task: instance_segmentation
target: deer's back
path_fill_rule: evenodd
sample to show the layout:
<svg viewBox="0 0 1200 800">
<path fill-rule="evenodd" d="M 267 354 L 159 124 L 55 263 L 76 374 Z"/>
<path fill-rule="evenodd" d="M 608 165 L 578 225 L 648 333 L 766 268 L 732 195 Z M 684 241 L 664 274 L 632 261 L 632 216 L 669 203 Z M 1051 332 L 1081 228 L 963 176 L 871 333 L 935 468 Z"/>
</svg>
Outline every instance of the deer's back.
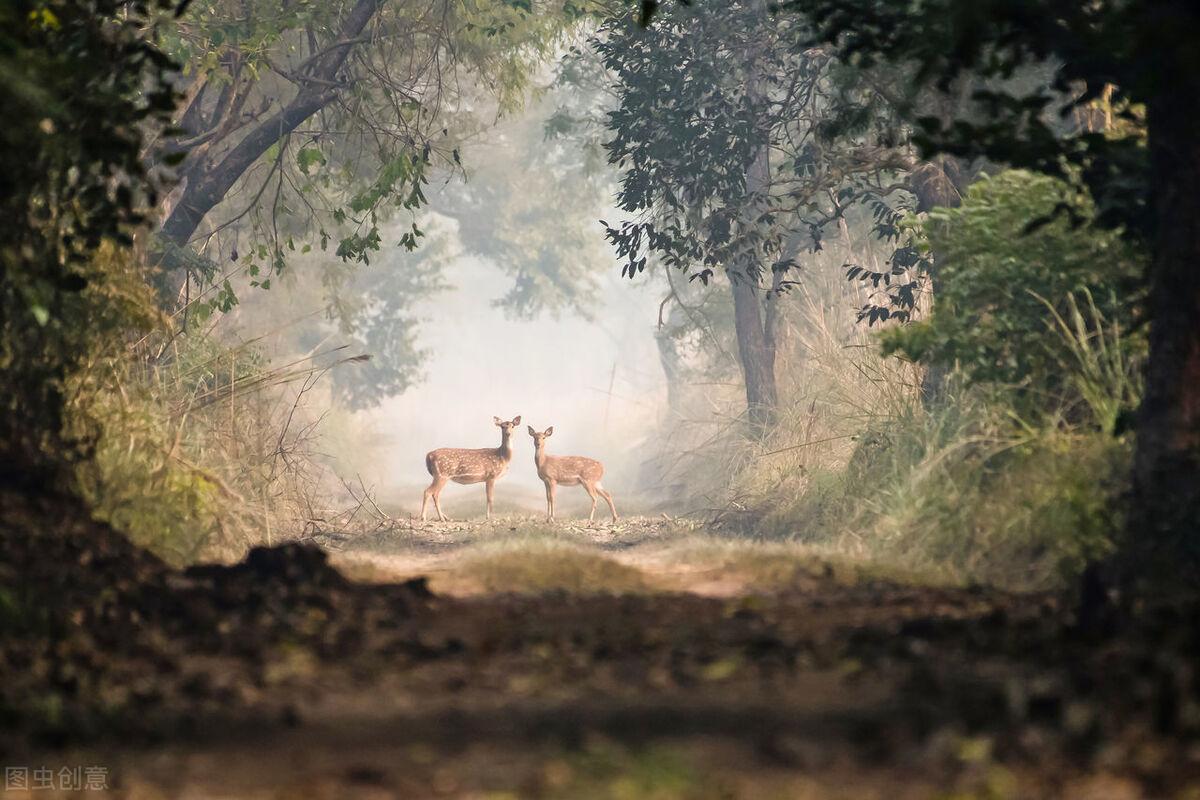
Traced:
<svg viewBox="0 0 1200 800">
<path fill-rule="evenodd" d="M 577 483 L 593 483 L 600 480 L 604 471 L 602 463 L 594 459 L 578 456 L 547 456 L 538 472 L 543 479 L 549 478 L 559 483 L 569 485 Z"/>
<path fill-rule="evenodd" d="M 470 449 L 466 448 L 441 448 L 429 452 L 426 457 L 427 468 L 431 475 L 442 476 L 452 479 L 463 477 L 484 479 L 498 477 L 506 471 L 508 463 L 495 448 Z"/>
</svg>

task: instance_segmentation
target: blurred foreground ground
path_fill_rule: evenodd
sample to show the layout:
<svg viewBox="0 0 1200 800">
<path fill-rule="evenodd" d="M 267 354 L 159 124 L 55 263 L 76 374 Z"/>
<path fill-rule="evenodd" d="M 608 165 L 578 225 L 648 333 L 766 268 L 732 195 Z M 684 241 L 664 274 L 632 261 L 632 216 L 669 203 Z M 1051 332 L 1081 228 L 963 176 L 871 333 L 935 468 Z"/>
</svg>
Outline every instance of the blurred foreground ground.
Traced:
<svg viewBox="0 0 1200 800">
<path fill-rule="evenodd" d="M 131 798 L 1088 798 L 1200 797 L 1200 695 L 1196 684 L 1197 614 L 1146 610 L 1138 621 L 1081 631 L 1059 598 L 940 586 L 854 564 L 835 564 L 795 546 L 746 542 L 656 516 L 590 526 L 576 519 L 549 525 L 526 516 L 506 516 L 491 523 L 401 523 L 369 535 L 321 539 L 347 583 L 312 551 L 293 546 L 258 552 L 242 565 L 169 572 L 149 563 L 137 589 L 105 610 L 76 642 L 8 653 L 9 692 L 42 685 L 12 667 L 72 672 L 87 692 L 59 690 L 57 718 L 25 717 L 26 733 L 3 738 L 4 761 L 12 766 L 104 765 L 110 789 L 86 795 Z M 75 796 L 68 792 L 30 789 L 4 797 Z M 123 555 L 108 553 L 97 563 L 123 569 Z M 134 628 L 135 643 L 104 639 Z"/>
</svg>

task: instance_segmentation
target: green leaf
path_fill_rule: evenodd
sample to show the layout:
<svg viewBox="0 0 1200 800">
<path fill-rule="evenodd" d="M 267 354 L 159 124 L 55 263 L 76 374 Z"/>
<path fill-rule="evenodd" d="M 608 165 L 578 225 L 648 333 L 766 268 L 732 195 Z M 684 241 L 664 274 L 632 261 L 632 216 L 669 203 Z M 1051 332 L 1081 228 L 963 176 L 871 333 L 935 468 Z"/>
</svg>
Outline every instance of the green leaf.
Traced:
<svg viewBox="0 0 1200 800">
<path fill-rule="evenodd" d="M 318 148 L 306 146 L 300 149 L 297 154 L 296 159 L 297 165 L 302 174 L 308 175 L 313 165 L 319 164 L 323 165 L 327 162 Z"/>
</svg>

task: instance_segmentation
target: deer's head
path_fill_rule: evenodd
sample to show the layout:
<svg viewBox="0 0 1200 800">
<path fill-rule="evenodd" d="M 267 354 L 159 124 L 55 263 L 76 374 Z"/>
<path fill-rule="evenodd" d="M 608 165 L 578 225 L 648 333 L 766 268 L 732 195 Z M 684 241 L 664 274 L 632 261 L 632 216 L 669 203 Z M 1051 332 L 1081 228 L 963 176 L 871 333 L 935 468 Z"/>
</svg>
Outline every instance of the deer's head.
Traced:
<svg viewBox="0 0 1200 800">
<path fill-rule="evenodd" d="M 543 432 L 538 432 L 533 429 L 532 426 L 527 426 L 528 434 L 534 439 L 535 447 L 540 449 L 543 446 L 545 439 L 552 435 L 554 429 L 552 425 Z"/>
<path fill-rule="evenodd" d="M 519 415 L 510 421 L 506 421 L 494 416 L 493 418 L 494 424 L 502 430 L 503 438 L 509 439 L 521 421 L 521 416 Z"/>
</svg>

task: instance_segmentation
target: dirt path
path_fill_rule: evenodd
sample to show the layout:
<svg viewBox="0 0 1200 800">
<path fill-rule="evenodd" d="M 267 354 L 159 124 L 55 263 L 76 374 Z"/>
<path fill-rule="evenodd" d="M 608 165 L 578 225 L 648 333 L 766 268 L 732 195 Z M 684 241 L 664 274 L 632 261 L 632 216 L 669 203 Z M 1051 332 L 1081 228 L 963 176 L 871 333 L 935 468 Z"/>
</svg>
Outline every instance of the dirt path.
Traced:
<svg viewBox="0 0 1200 800">
<path fill-rule="evenodd" d="M 344 570 L 376 582 L 345 585 L 306 550 L 268 551 L 237 567 L 167 575 L 162 623 L 142 600 L 140 626 L 159 631 L 112 660 L 112 682 L 96 682 L 99 697 L 146 690 L 144 719 L 121 718 L 129 733 L 51 749 L 10 742 L 4 758 L 13 766 L 104 765 L 112 797 L 127 798 L 807 798 L 1183 798 L 1200 791 L 1200 716 L 1191 630 L 1176 618 L 1152 617 L 1121 635 L 1082 636 L 1055 598 L 902 583 L 776 544 L 741 545 L 666 519 L 637 519 L 620 526 L 545 528 L 515 517 L 494 523 L 411 527 L 328 543 Z M 430 574 L 429 586 L 395 584 L 414 573 Z M 162 645 L 176 619 L 189 638 Z M 69 794 L 38 789 L 4 796 L 42 798 Z M 216 638 L 198 637 L 212 620 Z"/>
<path fill-rule="evenodd" d="M 574 555 L 581 561 L 602 559 L 637 573 L 644 591 L 677 592 L 728 598 L 785 588 L 814 563 L 814 553 L 799 546 L 770 545 L 736 537 L 720 537 L 703 531 L 695 524 L 663 515 L 626 517 L 615 524 L 607 521 L 563 520 L 549 526 L 538 517 L 506 517 L 495 522 L 467 521 L 440 523 L 406 521 L 389 530 L 359 537 L 320 541 L 331 550 L 336 565 L 357 579 L 381 584 L 425 576 L 434 592 L 463 598 L 496 592 L 542 590 L 544 586 L 527 587 L 518 571 L 493 575 L 485 582 L 478 577 L 491 563 L 502 573 L 502 562 L 523 558 L 536 563 L 548 579 Z M 603 570 L 596 570 L 582 586 L 566 586 L 562 589 L 627 590 L 629 585 L 607 586 Z M 511 585 L 502 585 L 506 576 Z"/>
</svg>

